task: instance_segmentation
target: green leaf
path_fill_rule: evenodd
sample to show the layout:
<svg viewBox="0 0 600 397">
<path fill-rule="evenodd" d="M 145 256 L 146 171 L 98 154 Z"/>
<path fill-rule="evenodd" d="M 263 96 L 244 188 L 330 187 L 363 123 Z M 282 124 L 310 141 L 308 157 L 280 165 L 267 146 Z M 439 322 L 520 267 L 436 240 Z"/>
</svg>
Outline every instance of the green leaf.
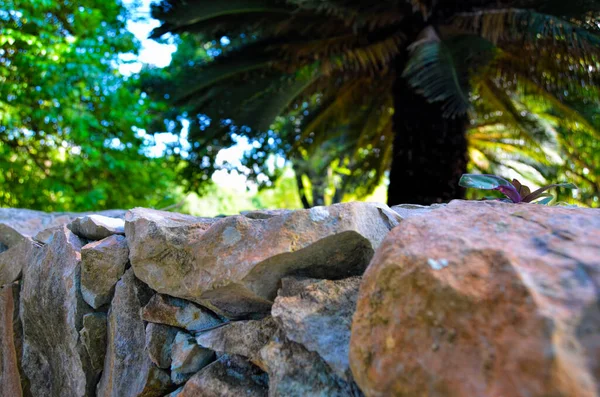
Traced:
<svg viewBox="0 0 600 397">
<path fill-rule="evenodd" d="M 556 187 L 560 187 L 570 189 L 577 189 L 577 186 L 571 183 L 561 183 L 559 184 L 553 184 L 545 186 L 535 191 L 523 198 L 524 203 L 525 202 L 531 202 L 534 200 L 539 199 L 537 198 L 542 197 L 542 193 L 548 190 L 549 189 Z"/>
<path fill-rule="evenodd" d="M 539 196 L 544 198 L 535 202 L 535 204 L 546 205 L 548 205 L 554 198 L 555 197 L 549 194 L 547 194 L 545 195 Z"/>
<path fill-rule="evenodd" d="M 470 188 L 482 189 L 487 190 L 495 190 L 502 186 L 512 186 L 508 181 L 500 177 L 494 175 L 490 175 L 468 174 L 463 174 L 458 184 L 463 187 Z"/>
</svg>

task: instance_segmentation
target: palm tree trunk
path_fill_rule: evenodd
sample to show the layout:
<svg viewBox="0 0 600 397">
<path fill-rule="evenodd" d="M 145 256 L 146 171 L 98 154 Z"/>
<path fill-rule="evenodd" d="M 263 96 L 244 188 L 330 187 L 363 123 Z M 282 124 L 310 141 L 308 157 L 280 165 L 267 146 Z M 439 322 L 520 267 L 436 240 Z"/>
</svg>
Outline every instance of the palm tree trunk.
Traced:
<svg viewBox="0 0 600 397">
<path fill-rule="evenodd" d="M 404 203 L 425 204 L 444 202 L 464 196 L 464 190 L 458 186 L 459 177 L 466 172 L 467 158 L 467 143 L 466 136 L 467 116 L 462 116 L 452 119 L 443 117 L 441 103 L 429 103 L 412 89 L 401 76 L 408 55 L 404 54 L 397 58 L 396 68 L 398 75 L 393 89 L 395 112 L 393 118 L 395 133 L 393 148 L 393 159 L 390 174 L 390 184 L 388 190 L 388 204 L 393 205 Z"/>
</svg>

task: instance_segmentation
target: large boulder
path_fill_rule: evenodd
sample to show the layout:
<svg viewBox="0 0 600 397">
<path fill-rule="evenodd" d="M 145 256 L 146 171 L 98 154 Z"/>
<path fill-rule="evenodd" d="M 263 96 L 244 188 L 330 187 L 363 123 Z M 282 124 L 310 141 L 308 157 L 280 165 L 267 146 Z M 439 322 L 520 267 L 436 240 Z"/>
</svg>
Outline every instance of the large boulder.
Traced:
<svg viewBox="0 0 600 397">
<path fill-rule="evenodd" d="M 424 216 L 409 217 L 390 233 L 377 252 L 364 276 L 352 328 L 350 359 L 353 375 L 366 396 L 416 396 L 425 394 L 439 396 L 512 396 L 516 397 L 569 396 L 590 397 L 600 395 L 600 211 L 580 208 L 550 207 L 531 204 L 509 204 L 495 201 L 477 202 L 455 201 Z"/>
<path fill-rule="evenodd" d="M 25 209 L 5 208 L 0 208 L 0 243 L 9 248 L 15 245 L 26 237 L 32 238 L 45 229 L 52 228 L 67 224 L 78 217 L 91 214 L 90 212 L 86 213 L 49 213 Z M 94 213 L 109 217 L 118 218 L 124 218 L 126 211 L 122 210 L 108 210 Z"/>
<path fill-rule="evenodd" d="M 130 268 L 117 284 L 108 317 L 108 328 L 107 349 L 102 376 L 97 388 L 97 396 L 102 397 L 139 396 L 150 397 L 161 396 L 167 393 L 171 387 L 170 377 L 168 373 L 153 364 L 145 348 L 146 342 L 145 325 L 140 315 L 140 309 L 149 300 L 151 293 L 145 285 L 135 278 L 133 272 Z"/>
<path fill-rule="evenodd" d="M 80 265 L 80 250 L 83 242 L 64 226 L 55 232 L 51 243 L 41 248 L 32 247 L 33 253 L 27 253 L 28 260 L 23 272 L 20 300 L 20 315 L 23 327 L 23 371 L 30 383 L 32 396 L 83 396 L 92 395 L 96 379 L 88 354 L 79 337 L 79 331 L 83 325 L 83 316 L 90 310 L 81 297 L 79 289 Z"/>
<path fill-rule="evenodd" d="M 282 213 L 256 219 L 243 216 L 232 216 L 216 221 L 144 209 L 134 209 L 127 214 L 125 230 L 130 247 L 130 261 L 137 277 L 159 292 L 194 301 L 230 318 L 246 317 L 256 313 L 268 314 L 282 277 L 292 274 L 318 278 L 338 279 L 362 274 L 377 247 L 397 220 L 389 218 L 391 210 L 382 212 L 382 206 L 365 203 L 349 203 Z"/>
<path fill-rule="evenodd" d="M 84 246 L 81 251 L 82 259 L 81 282 L 81 290 L 84 300 L 91 306 L 96 309 L 110 302 L 116 284 L 124 272 L 127 264 L 129 251 L 125 237 L 118 235 L 113 235 L 102 240 L 93 242 Z"/>
<path fill-rule="evenodd" d="M 282 287 L 272 309 L 272 315 L 280 326 L 289 340 L 303 345 L 307 350 L 318 353 L 337 375 L 346 380 L 351 381 L 352 377 L 348 358 L 350 341 L 352 317 L 355 310 L 359 287 L 361 281 L 360 277 L 353 277 L 334 281 L 328 280 L 286 278 L 282 279 Z"/>
</svg>

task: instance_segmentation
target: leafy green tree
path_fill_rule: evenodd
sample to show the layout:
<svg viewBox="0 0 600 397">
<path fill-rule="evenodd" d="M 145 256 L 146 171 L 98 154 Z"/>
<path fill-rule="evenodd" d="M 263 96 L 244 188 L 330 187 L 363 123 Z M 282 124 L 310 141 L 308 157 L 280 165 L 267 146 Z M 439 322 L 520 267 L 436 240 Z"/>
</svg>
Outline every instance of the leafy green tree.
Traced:
<svg viewBox="0 0 600 397">
<path fill-rule="evenodd" d="M 514 96 L 533 96 L 561 116 L 580 124 L 588 117 L 571 103 L 598 104 L 598 12 L 600 8 L 596 1 L 578 0 L 570 2 L 533 0 L 465 1 L 396 0 L 382 1 L 316 0 L 247 0 L 231 2 L 164 0 L 154 8 L 154 16 L 164 22 L 155 32 L 155 38 L 167 32 L 190 35 L 203 55 L 175 58 L 173 73 L 167 87 L 171 98 L 191 119 L 190 140 L 194 143 L 185 178 L 198 186 L 219 149 L 234 144 L 236 136 L 246 136 L 260 145 L 264 152 L 281 153 L 287 158 L 319 157 L 325 142 L 344 142 L 334 150 L 359 164 L 368 164 L 368 171 L 360 167 L 350 171 L 350 181 L 369 176 L 381 180 L 384 170 L 390 169 L 389 202 L 433 203 L 463 196 L 457 180 L 467 167 L 469 120 L 477 120 L 478 101 L 492 113 L 505 112 L 504 119 L 511 119 Z M 255 153 L 253 173 L 264 173 L 263 164 L 267 156 Z M 580 132 L 565 129 L 570 140 Z M 287 126 L 275 128 L 279 116 Z M 546 156 L 533 150 L 531 156 Z M 368 161 L 356 155 L 369 155 Z"/>
<path fill-rule="evenodd" d="M 5 0 L 0 10 L 0 205 L 47 210 L 81 210 L 136 206 L 166 206 L 177 198 L 170 196 L 177 166 L 162 159 L 149 158 L 145 153 L 147 143 L 135 128 L 147 125 L 150 104 L 143 96 L 136 77 L 125 80 L 117 70 L 122 54 L 135 54 L 139 45 L 125 26 L 128 15 L 121 2 L 97 0 L 68 1 L 64 0 Z"/>
</svg>

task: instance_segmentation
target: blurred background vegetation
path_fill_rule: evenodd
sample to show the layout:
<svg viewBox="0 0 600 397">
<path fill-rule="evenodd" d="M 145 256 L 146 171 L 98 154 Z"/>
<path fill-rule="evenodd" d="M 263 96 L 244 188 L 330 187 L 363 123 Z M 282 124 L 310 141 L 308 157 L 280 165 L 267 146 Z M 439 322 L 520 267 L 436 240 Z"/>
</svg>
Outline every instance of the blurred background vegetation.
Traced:
<svg viewBox="0 0 600 397">
<path fill-rule="evenodd" d="M 492 173 L 538 185 L 568 181 L 579 185 L 577 192 L 559 191 L 558 201 L 600 207 L 600 57 L 600 5 L 597 1 L 475 0 L 390 0 L 377 2 L 360 0 L 199 0 L 134 1 L 86 0 L 0 0 L 0 206 L 57 211 L 140 207 L 167 208 L 207 216 L 260 208 L 299 208 L 351 200 L 366 200 L 428 204 L 465 196 L 457 182 L 463 172 Z M 156 43 L 176 49 L 169 64 L 141 60 L 139 53 L 149 42 L 146 37 L 151 28 Z M 132 26 L 147 26 L 142 36 Z M 169 58 L 169 53 L 155 52 L 154 57 Z"/>
</svg>

